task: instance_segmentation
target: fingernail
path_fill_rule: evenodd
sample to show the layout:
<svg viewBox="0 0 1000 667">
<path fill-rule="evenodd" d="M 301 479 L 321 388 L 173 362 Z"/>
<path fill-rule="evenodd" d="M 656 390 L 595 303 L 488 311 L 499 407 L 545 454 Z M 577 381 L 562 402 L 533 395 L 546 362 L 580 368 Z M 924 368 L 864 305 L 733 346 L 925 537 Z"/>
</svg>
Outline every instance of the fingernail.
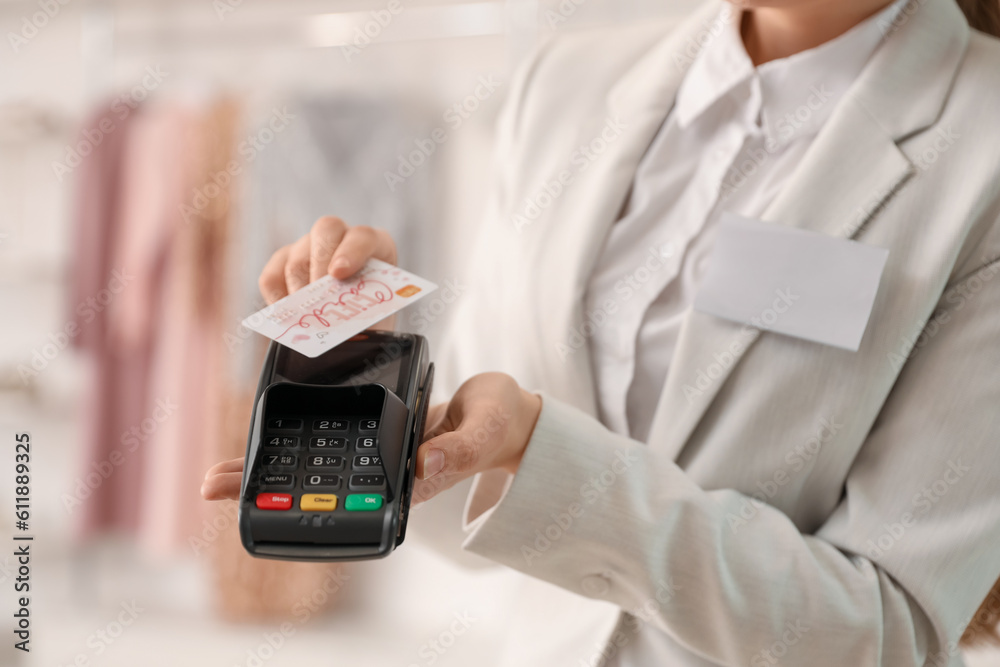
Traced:
<svg viewBox="0 0 1000 667">
<path fill-rule="evenodd" d="M 340 269 L 348 267 L 350 263 L 348 259 L 344 257 L 339 257 L 334 260 L 332 264 L 332 270 L 336 271 Z"/>
<path fill-rule="evenodd" d="M 428 479 L 439 473 L 444 467 L 444 453 L 440 450 L 431 450 L 426 456 L 424 460 L 424 470 L 423 479 Z"/>
</svg>

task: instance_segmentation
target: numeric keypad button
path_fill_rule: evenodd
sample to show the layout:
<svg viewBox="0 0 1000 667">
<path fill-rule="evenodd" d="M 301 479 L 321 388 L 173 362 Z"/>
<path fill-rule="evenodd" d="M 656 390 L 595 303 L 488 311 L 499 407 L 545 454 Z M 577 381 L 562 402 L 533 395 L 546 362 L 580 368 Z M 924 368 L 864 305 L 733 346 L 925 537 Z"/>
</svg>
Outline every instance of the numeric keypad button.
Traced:
<svg viewBox="0 0 1000 667">
<path fill-rule="evenodd" d="M 346 449 L 348 443 L 347 438 L 339 437 L 314 437 L 310 439 L 309 446 L 310 450 L 319 450 L 323 451 L 336 450 L 341 450 Z"/>
<path fill-rule="evenodd" d="M 339 419 L 318 419 L 313 421 L 313 432 L 342 432 L 347 431 L 350 427 L 350 421 Z"/>
<path fill-rule="evenodd" d="M 330 456 L 326 455 L 322 456 L 311 455 L 306 458 L 306 469 L 311 471 L 332 470 L 340 470 L 344 467 L 345 461 L 344 457 L 340 456 Z"/>
<path fill-rule="evenodd" d="M 362 433 L 377 433 L 379 426 L 379 419 L 362 419 L 359 423 L 359 431 Z"/>
<path fill-rule="evenodd" d="M 299 437 L 295 436 L 277 436 L 273 435 L 265 438 L 264 443 L 266 447 L 290 449 L 294 449 L 299 447 Z"/>
<path fill-rule="evenodd" d="M 298 461 L 297 457 L 293 455 L 276 455 L 264 454 L 262 463 L 267 472 L 290 470 L 294 471 L 297 465 Z"/>
<path fill-rule="evenodd" d="M 352 463 L 352 469 L 356 470 L 363 469 L 372 469 L 381 470 L 382 466 L 382 461 L 380 456 L 364 455 L 354 456 Z"/>
<path fill-rule="evenodd" d="M 290 432 L 298 432 L 302 430 L 303 424 L 303 419 L 272 418 L 267 420 L 267 430 Z"/>
<path fill-rule="evenodd" d="M 356 444 L 356 448 L 359 452 L 367 450 L 372 451 L 377 450 L 377 439 L 373 437 L 362 437 L 357 439 Z"/>
<path fill-rule="evenodd" d="M 307 474 L 303 481 L 303 487 L 307 489 L 336 489 L 341 486 L 342 480 L 340 475 L 313 474 Z"/>
</svg>

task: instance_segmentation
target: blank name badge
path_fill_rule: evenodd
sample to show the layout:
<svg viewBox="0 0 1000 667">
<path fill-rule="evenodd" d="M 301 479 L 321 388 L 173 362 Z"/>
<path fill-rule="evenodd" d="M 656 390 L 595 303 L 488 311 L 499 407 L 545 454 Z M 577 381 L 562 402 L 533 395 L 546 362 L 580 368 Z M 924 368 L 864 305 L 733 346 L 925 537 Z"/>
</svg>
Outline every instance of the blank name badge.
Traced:
<svg viewBox="0 0 1000 667">
<path fill-rule="evenodd" d="M 694 303 L 696 310 L 757 328 L 857 352 L 868 323 L 889 250 L 806 230 L 769 223 L 726 213 L 721 218 L 716 241 Z"/>
</svg>

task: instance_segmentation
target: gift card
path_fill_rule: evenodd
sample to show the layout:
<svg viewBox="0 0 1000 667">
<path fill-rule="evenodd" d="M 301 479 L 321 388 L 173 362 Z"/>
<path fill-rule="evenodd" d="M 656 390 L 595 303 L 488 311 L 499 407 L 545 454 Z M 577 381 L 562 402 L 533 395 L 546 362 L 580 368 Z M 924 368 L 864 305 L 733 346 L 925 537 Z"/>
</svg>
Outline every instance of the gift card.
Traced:
<svg viewBox="0 0 1000 667">
<path fill-rule="evenodd" d="M 248 317 L 242 323 L 245 327 L 262 334 L 308 357 L 316 357 L 436 290 L 436 285 L 409 272 L 376 259 L 370 259 L 362 269 L 346 281 L 339 281 L 328 275 L 308 285 Z"/>
</svg>

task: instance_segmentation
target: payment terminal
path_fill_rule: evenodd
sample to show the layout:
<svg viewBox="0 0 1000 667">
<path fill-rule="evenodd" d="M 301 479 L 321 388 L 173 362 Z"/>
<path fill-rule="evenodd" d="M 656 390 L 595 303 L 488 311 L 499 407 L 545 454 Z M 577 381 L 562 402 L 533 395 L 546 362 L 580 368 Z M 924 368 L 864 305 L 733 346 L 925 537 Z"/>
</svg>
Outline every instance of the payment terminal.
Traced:
<svg viewBox="0 0 1000 667">
<path fill-rule="evenodd" d="M 404 540 L 415 466 L 415 452 L 422 438 L 433 374 L 425 338 L 412 334 L 367 331 L 312 359 L 275 342 L 270 344 L 257 389 L 250 427 L 239 505 L 239 526 L 242 543 L 250 554 L 264 558 L 311 561 L 348 561 L 384 557 Z"/>
</svg>

